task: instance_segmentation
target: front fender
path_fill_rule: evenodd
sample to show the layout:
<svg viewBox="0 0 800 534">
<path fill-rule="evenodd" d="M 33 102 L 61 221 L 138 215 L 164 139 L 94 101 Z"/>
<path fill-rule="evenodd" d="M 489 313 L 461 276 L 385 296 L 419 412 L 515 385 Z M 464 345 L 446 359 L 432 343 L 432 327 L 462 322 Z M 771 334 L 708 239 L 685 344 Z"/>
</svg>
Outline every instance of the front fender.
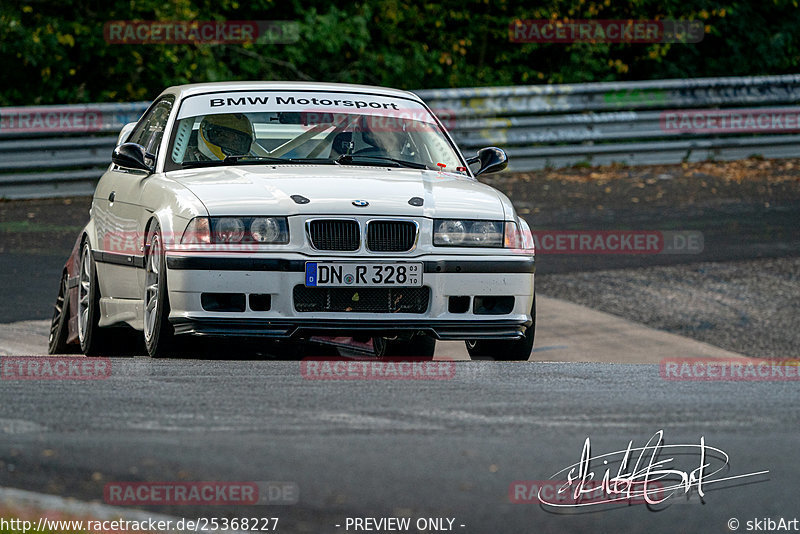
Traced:
<svg viewBox="0 0 800 534">
<path fill-rule="evenodd" d="M 152 221 L 158 221 L 162 234 L 162 238 L 166 248 L 179 242 L 184 230 L 191 219 L 198 216 L 208 216 L 208 211 L 205 205 L 188 188 L 164 175 L 153 175 L 148 181 L 142 192 L 141 203 L 150 215 L 146 224 L 146 231 L 152 225 Z"/>
</svg>

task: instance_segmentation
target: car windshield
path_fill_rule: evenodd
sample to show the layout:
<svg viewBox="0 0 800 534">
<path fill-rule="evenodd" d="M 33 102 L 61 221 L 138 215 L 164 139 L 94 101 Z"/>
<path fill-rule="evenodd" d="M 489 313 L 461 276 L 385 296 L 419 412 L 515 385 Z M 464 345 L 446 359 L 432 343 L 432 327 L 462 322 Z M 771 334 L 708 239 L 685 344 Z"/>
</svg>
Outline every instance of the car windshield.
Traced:
<svg viewBox="0 0 800 534">
<path fill-rule="evenodd" d="M 439 170 L 466 174 L 466 168 L 429 111 L 420 103 L 408 99 L 358 94 L 311 92 L 244 91 L 198 95 L 185 99 L 178 114 L 178 120 L 169 151 L 170 169 L 219 165 L 273 163 L 307 163 L 384 166 Z"/>
</svg>

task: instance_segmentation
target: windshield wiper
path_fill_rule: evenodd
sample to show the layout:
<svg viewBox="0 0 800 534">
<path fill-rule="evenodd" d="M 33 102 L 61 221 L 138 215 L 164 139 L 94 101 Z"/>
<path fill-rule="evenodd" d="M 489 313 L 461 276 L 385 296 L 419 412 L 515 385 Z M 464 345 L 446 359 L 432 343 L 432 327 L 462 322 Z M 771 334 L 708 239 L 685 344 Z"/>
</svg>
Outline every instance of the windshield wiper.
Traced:
<svg viewBox="0 0 800 534">
<path fill-rule="evenodd" d="M 282 158 L 269 156 L 251 155 L 234 155 L 232 156 L 227 156 L 224 161 L 234 163 L 244 163 L 265 161 L 269 162 L 284 163 L 313 163 L 334 164 L 335 162 L 329 158 Z"/>
<path fill-rule="evenodd" d="M 289 161 L 293 163 L 299 163 L 324 164 L 328 164 L 332 165 L 337 163 L 335 161 L 329 158 L 291 158 L 283 161 Z"/>
<path fill-rule="evenodd" d="M 198 160 L 196 161 L 189 161 L 181 163 L 181 168 L 185 169 L 192 168 L 210 166 L 217 166 L 225 164 L 225 162 L 220 160 Z"/>
<path fill-rule="evenodd" d="M 227 155 L 223 161 L 225 163 L 237 163 L 245 161 L 252 161 L 257 162 L 261 161 L 276 162 L 291 162 L 291 159 L 285 159 L 277 157 L 244 154 L 240 155 Z"/>
<path fill-rule="evenodd" d="M 354 163 L 356 158 L 365 158 L 374 159 L 392 162 L 400 166 L 416 169 L 427 169 L 428 167 L 421 163 L 397 159 L 389 157 L 363 154 L 341 154 L 335 161 L 340 164 L 345 163 L 345 164 Z"/>
<path fill-rule="evenodd" d="M 214 160 L 190 161 L 182 163 L 182 168 L 192 168 L 210 166 L 218 166 L 235 164 L 236 165 L 255 165 L 266 162 L 289 164 L 316 163 L 323 164 L 336 164 L 333 160 L 326 158 L 283 158 L 267 156 L 237 155 L 228 156 L 223 160 Z"/>
<path fill-rule="evenodd" d="M 360 155 L 342 154 L 337 159 L 323 158 L 283 158 L 268 156 L 246 155 L 232 155 L 226 156 L 224 160 L 214 160 L 192 161 L 185 162 L 181 164 L 183 169 L 209 166 L 236 165 L 254 165 L 266 162 L 288 164 L 301 164 L 305 163 L 318 164 L 352 164 L 361 159 L 371 159 L 391 162 L 398 166 L 416 169 L 429 169 L 426 165 L 421 163 L 397 159 L 389 157 L 372 155 Z M 369 164 L 368 160 L 356 163 L 365 164 Z"/>
</svg>

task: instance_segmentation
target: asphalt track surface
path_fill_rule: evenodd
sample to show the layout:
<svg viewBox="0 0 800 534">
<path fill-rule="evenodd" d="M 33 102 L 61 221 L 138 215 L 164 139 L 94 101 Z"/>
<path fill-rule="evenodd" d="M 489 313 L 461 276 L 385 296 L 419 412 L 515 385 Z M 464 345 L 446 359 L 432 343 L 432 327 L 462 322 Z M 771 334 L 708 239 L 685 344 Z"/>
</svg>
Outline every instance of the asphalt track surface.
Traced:
<svg viewBox="0 0 800 534">
<path fill-rule="evenodd" d="M 440 343 L 436 358 L 449 367 L 445 380 L 311 380 L 299 362 L 244 360 L 229 351 L 212 359 L 154 360 L 144 357 L 110 359 L 111 376 L 103 380 L 1 380 L 0 427 L 0 485 L 102 504 L 107 483 L 193 481 L 284 481 L 299 487 L 299 501 L 292 505 L 252 506 L 138 506 L 140 516 L 163 514 L 174 517 L 279 517 L 280 532 L 355 532 L 344 528 L 348 519 L 393 517 L 453 519 L 455 532 L 708 532 L 723 531 L 732 517 L 744 522 L 758 518 L 793 518 L 800 471 L 796 462 L 798 381 L 686 381 L 665 379 L 658 362 L 676 355 L 731 360 L 741 356 L 694 340 L 661 331 L 579 305 L 540 297 L 537 347 L 528 363 L 455 361 L 466 357 L 462 343 Z M 564 480 L 558 471 L 579 461 L 585 438 L 591 438 L 593 455 L 642 446 L 660 429 L 668 445 L 699 445 L 701 438 L 730 456 L 721 474 L 709 478 L 702 505 L 696 491 L 675 490 L 664 504 L 649 507 L 639 501 L 581 509 L 555 509 L 536 502 L 512 503 L 517 481 Z M 49 322 L 39 320 L 14 323 L 0 330 L 0 354 L 42 354 Z M 677 458 L 665 466 L 689 473 L 701 463 L 696 450 L 685 447 L 657 459 Z M 769 472 L 714 484 L 710 479 Z M 133 513 L 130 508 L 110 507 L 124 515 Z M 604 468 L 597 459 L 593 465 L 600 477 Z"/>
<path fill-rule="evenodd" d="M 799 397 L 797 382 L 692 382 L 663 380 L 656 365 L 608 364 L 457 362 L 451 380 L 352 381 L 304 379 L 298 362 L 230 361 L 164 361 L 137 358 L 112 360 L 112 377 L 93 381 L 4 381 L 0 418 L 0 485 L 101 502 L 105 483 L 128 481 L 292 481 L 299 487 L 300 501 L 292 506 L 143 507 L 151 511 L 180 517 L 261 516 L 280 517 L 280 532 L 341 533 L 347 517 L 454 517 L 457 532 L 473 533 L 604 532 L 724 532 L 731 517 L 744 521 L 766 517 L 791 519 L 796 514 L 800 472 L 796 459 Z M 661 428 L 667 445 L 698 445 L 701 439 L 730 455 L 724 472 L 707 479 L 704 505 L 691 493 L 689 500 L 669 499 L 670 506 L 655 511 L 642 504 L 592 509 L 567 509 L 558 514 L 535 503 L 515 504 L 509 501 L 509 487 L 514 481 L 551 479 L 556 472 L 579 461 L 585 438 L 590 437 L 593 456 L 642 445 Z M 676 458 L 667 466 L 689 473 L 701 463 L 695 449 L 679 449 L 665 452 L 659 459 Z M 765 471 L 770 473 L 716 484 L 711 479 Z M 591 465 L 601 476 L 603 467 L 599 459 Z"/>
<path fill-rule="evenodd" d="M 140 506 L 150 512 L 181 516 L 279 516 L 281 532 L 344 532 L 346 517 L 454 517 L 454 532 L 729 532 L 728 520 L 738 518 L 741 531 L 753 519 L 792 519 L 798 514 L 798 381 L 675 381 L 662 378 L 657 363 L 666 357 L 797 356 L 798 323 L 797 197 L 784 196 L 767 203 L 740 201 L 662 209 L 656 206 L 616 207 L 613 217 L 584 210 L 545 210 L 536 216 L 545 226 L 571 228 L 703 229 L 706 246 L 701 254 L 642 258 L 542 256 L 536 278 L 540 299 L 536 348 L 529 363 L 456 362 L 449 380 L 307 380 L 296 362 L 237 360 L 237 352 L 218 358 L 157 361 L 141 357 L 112 359 L 109 379 L 85 381 L 0 380 L 0 485 L 102 503 L 104 484 L 116 481 L 292 481 L 300 487 L 300 501 L 293 506 L 237 507 Z M 705 504 L 671 498 L 667 507 L 652 509 L 640 504 L 555 512 L 538 504 L 512 504 L 508 488 L 514 481 L 550 479 L 561 469 L 579 461 L 585 438 L 591 437 L 593 455 L 641 446 L 660 428 L 667 444 L 705 444 L 723 449 L 731 459 L 722 477 L 769 470 L 768 474 L 706 486 Z M 66 214 L 47 205 L 26 204 L 20 209 L 38 221 L 60 221 L 52 245 L 41 239 L 47 232 L 3 234 L 0 275 L 6 305 L 0 315 L 0 354 L 41 354 L 59 272 L 70 246 L 83 207 L 79 201 Z M 736 317 L 776 301 L 773 317 L 763 310 L 737 326 L 747 334 L 739 339 L 723 326 L 729 313 Z M 689 472 L 699 464 L 699 456 L 682 448 L 671 466 Z M 462 344 L 440 344 L 437 358 L 464 359 Z M 532 199 L 516 194 L 514 201 L 533 210 Z M 747 337 L 762 340 L 748 346 Z"/>
</svg>

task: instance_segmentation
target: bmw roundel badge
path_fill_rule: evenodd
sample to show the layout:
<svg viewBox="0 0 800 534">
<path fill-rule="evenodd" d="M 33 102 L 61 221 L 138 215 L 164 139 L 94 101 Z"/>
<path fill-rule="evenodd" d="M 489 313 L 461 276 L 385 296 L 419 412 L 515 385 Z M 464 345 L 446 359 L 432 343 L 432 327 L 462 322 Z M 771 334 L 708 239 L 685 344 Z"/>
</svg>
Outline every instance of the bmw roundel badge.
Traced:
<svg viewBox="0 0 800 534">
<path fill-rule="evenodd" d="M 369 205 L 369 202 L 364 200 L 355 200 L 351 203 L 355 206 L 358 207 L 365 207 Z"/>
</svg>

